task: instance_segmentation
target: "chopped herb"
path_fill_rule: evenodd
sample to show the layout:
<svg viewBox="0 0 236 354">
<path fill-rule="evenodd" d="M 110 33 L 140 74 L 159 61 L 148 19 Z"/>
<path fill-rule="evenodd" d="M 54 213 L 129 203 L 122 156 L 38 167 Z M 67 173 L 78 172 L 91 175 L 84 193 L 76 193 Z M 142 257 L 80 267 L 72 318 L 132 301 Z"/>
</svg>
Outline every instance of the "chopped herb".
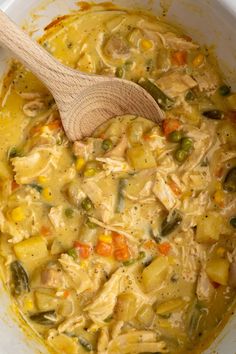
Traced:
<svg viewBox="0 0 236 354">
<path fill-rule="evenodd" d="M 219 92 L 221 96 L 228 96 L 231 92 L 231 87 L 227 85 L 223 85 L 219 87 Z"/>
<path fill-rule="evenodd" d="M 87 197 L 87 198 L 84 199 L 81 204 L 82 209 L 83 209 L 88 212 L 89 210 L 90 212 L 93 208 L 93 204 L 91 200 Z"/>
<path fill-rule="evenodd" d="M 128 260 L 124 262 L 123 263 L 124 266 L 129 266 L 134 264 L 137 260 L 135 259 L 131 259 L 129 260 Z"/>
<path fill-rule="evenodd" d="M 96 224 L 92 222 L 88 219 L 86 220 L 86 224 L 90 229 L 94 229 L 98 226 Z"/>
<path fill-rule="evenodd" d="M 236 228 L 236 217 L 232 217 L 230 220 L 230 225 L 234 228 Z"/>
<path fill-rule="evenodd" d="M 124 211 L 125 203 L 124 193 L 124 189 L 126 188 L 128 181 L 127 183 L 127 179 L 121 178 L 118 183 L 117 199 L 116 206 L 116 213 L 120 213 Z"/>
<path fill-rule="evenodd" d="M 93 351 L 93 347 L 91 343 L 88 340 L 81 336 L 79 336 L 78 339 L 81 346 L 88 352 Z"/>
<path fill-rule="evenodd" d="M 11 147 L 13 148 L 9 149 L 8 154 L 8 159 L 11 159 L 12 158 L 21 156 L 21 154 L 20 150 L 15 147 Z"/>
<path fill-rule="evenodd" d="M 21 295 L 22 293 L 26 293 L 30 291 L 29 284 L 29 279 L 27 274 L 24 268 L 19 261 L 15 261 L 11 263 L 10 268 L 12 277 L 13 293 L 15 295 Z"/>
<path fill-rule="evenodd" d="M 57 321 L 56 313 L 55 310 L 50 310 L 52 311 L 48 311 L 34 314 L 30 316 L 30 320 L 31 320 L 39 324 L 47 326 L 55 325 L 55 324 Z"/>
<path fill-rule="evenodd" d="M 215 120 L 220 120 L 224 117 L 224 113 L 222 111 L 215 109 L 211 110 L 205 111 L 202 113 L 204 117 Z"/>
<path fill-rule="evenodd" d="M 193 101 L 196 97 L 195 93 L 191 90 L 189 90 L 186 95 L 185 98 L 186 101 Z"/>
<path fill-rule="evenodd" d="M 69 250 L 68 249 L 67 254 L 74 259 L 78 258 L 77 257 L 77 252 L 75 248 L 73 248 Z"/>
<path fill-rule="evenodd" d="M 105 139 L 102 143 L 102 149 L 105 151 L 109 151 L 113 146 L 113 144 L 111 140 L 109 139 Z"/>
<path fill-rule="evenodd" d="M 42 192 L 43 188 L 43 187 L 37 184 L 36 184 L 32 183 L 34 184 L 29 184 L 30 187 L 36 190 L 40 193 Z"/>
</svg>

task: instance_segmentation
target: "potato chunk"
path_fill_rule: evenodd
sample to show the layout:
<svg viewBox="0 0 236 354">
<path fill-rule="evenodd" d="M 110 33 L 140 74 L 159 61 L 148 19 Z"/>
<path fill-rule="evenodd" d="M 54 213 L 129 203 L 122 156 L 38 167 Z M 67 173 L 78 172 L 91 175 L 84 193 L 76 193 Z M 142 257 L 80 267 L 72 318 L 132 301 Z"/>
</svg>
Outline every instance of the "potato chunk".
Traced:
<svg viewBox="0 0 236 354">
<path fill-rule="evenodd" d="M 147 148 L 141 145 L 138 145 L 134 147 L 127 150 L 127 157 L 129 161 L 133 168 L 139 170 L 151 168 L 156 167 L 156 162 L 152 152 Z"/>
<path fill-rule="evenodd" d="M 122 293 L 124 294 L 120 294 L 117 299 L 117 303 L 115 309 L 116 318 L 119 320 L 124 321 L 128 321 L 135 317 L 136 311 L 136 296 L 131 293 Z"/>
<path fill-rule="evenodd" d="M 197 225 L 196 237 L 196 241 L 200 243 L 213 243 L 218 241 L 220 236 L 223 221 L 221 216 L 218 213 L 214 212 L 210 212 L 205 215 L 199 217 Z"/>
<path fill-rule="evenodd" d="M 169 264 L 168 263 L 168 258 L 166 257 L 160 256 L 162 257 L 157 257 L 150 265 L 143 270 L 142 277 L 142 283 L 147 293 L 153 290 L 160 285 L 162 281 L 164 281 L 167 275 L 168 271 Z"/>
<path fill-rule="evenodd" d="M 211 260 L 207 263 L 206 270 L 206 272 L 210 279 L 215 282 L 222 285 L 227 285 L 229 276 L 229 267 L 230 265 L 228 260 L 226 259 L 218 258 L 220 259 L 215 259 Z"/>
<path fill-rule="evenodd" d="M 47 247 L 45 240 L 41 237 L 39 236 L 35 236 L 21 242 L 15 245 L 14 246 L 14 251 L 16 255 L 17 258 L 24 263 L 28 263 L 33 261 L 37 261 L 44 258 L 48 256 L 48 252 Z"/>
<path fill-rule="evenodd" d="M 156 313 L 161 315 L 173 312 L 178 310 L 182 308 L 183 308 L 186 303 L 182 298 L 177 298 L 165 302 L 158 305 L 156 312 Z"/>
</svg>

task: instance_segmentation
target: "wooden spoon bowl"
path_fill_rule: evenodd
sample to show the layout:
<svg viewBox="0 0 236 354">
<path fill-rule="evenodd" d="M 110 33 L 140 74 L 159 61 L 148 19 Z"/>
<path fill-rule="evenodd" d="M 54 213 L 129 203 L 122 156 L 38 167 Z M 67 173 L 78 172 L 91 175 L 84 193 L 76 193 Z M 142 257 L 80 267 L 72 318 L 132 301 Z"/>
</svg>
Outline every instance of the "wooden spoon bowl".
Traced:
<svg viewBox="0 0 236 354">
<path fill-rule="evenodd" d="M 130 81 L 120 79 L 82 73 L 65 66 L 60 63 L 47 52 L 37 43 L 32 40 L 29 36 L 20 29 L 9 19 L 7 15 L 0 11 L 0 43 L 11 51 L 28 68 L 45 84 L 52 94 L 55 100 L 59 110 L 63 126 L 67 136 L 70 140 L 75 141 L 92 134 L 97 127 L 112 117 L 127 114 L 139 115 L 157 122 L 161 120 L 163 114 L 155 100 L 141 87 Z"/>
</svg>

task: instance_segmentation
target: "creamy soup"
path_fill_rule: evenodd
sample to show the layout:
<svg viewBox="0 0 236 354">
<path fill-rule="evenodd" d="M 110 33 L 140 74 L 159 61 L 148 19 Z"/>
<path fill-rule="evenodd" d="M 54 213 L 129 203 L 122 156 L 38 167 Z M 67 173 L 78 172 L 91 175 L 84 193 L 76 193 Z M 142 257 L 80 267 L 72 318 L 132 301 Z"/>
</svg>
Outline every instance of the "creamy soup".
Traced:
<svg viewBox="0 0 236 354">
<path fill-rule="evenodd" d="M 19 62 L 14 62 L 2 85 L 0 105 L 0 191 L 1 197 L 0 220 L 0 252 L 5 284 L 25 320 L 53 351 L 58 353 L 77 354 L 88 352 L 102 354 L 158 353 L 181 354 L 196 351 L 201 352 L 213 339 L 232 310 L 236 292 L 236 201 L 236 95 L 224 81 L 210 50 L 195 43 L 179 29 L 146 13 L 115 8 L 108 4 L 98 7 L 83 3 L 81 11 L 57 19 L 46 28 L 40 44 L 60 61 L 74 69 L 132 80 L 142 86 L 156 99 L 163 111 L 164 120 L 158 125 L 141 117 L 133 116 L 115 117 L 97 129 L 92 137 L 71 144 L 65 136 L 55 102 L 45 87 L 26 69 Z"/>
</svg>

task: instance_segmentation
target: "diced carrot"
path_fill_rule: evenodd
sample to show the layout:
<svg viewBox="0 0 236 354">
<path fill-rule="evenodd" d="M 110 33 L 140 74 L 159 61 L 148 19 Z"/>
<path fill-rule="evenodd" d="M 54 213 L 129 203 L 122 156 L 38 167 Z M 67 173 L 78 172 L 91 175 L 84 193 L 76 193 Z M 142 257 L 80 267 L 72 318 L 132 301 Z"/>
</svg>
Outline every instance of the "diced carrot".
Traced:
<svg viewBox="0 0 236 354">
<path fill-rule="evenodd" d="M 172 54 L 172 62 L 174 65 L 181 66 L 185 65 L 187 61 L 187 52 L 185 51 L 177 51 Z"/>
<path fill-rule="evenodd" d="M 77 241 L 74 244 L 74 246 L 79 252 L 80 257 L 83 259 L 88 259 L 91 254 L 91 250 L 92 252 L 90 245 L 84 244 Z"/>
<path fill-rule="evenodd" d="M 40 230 L 40 234 L 43 236 L 48 236 L 51 234 L 51 230 L 50 227 L 44 226 L 42 226 Z"/>
<path fill-rule="evenodd" d="M 115 232 L 113 232 L 112 235 L 113 241 L 115 248 L 120 249 L 118 248 L 122 248 L 127 245 L 126 242 L 125 236 L 117 233 Z"/>
<path fill-rule="evenodd" d="M 174 131 L 178 130 L 180 128 L 181 124 L 179 120 L 177 119 L 165 119 L 163 122 L 163 126 L 162 124 L 164 134 L 167 138 L 168 136 L 168 135 Z"/>
<path fill-rule="evenodd" d="M 11 188 L 12 192 L 19 188 L 21 186 L 14 180 L 13 179 L 11 186 Z"/>
<path fill-rule="evenodd" d="M 61 121 L 57 119 L 58 120 L 55 120 L 51 122 L 46 125 L 49 129 L 53 131 L 53 130 L 57 130 L 61 128 L 62 126 L 62 125 Z"/>
<path fill-rule="evenodd" d="M 70 293 L 68 290 L 65 290 L 63 294 L 63 298 L 66 299 L 69 297 Z"/>
<path fill-rule="evenodd" d="M 158 250 L 162 255 L 167 256 L 169 253 L 171 249 L 171 245 L 167 242 L 165 242 L 163 243 L 158 245 Z"/>
<path fill-rule="evenodd" d="M 95 248 L 97 254 L 101 256 L 108 257 L 112 256 L 113 252 L 113 245 L 111 243 L 107 243 L 102 241 L 99 241 L 96 246 L 96 250 Z"/>
<path fill-rule="evenodd" d="M 130 254 L 128 246 L 127 245 L 122 248 L 119 248 L 115 250 L 114 255 L 116 260 L 121 262 L 126 261 L 130 259 Z"/>
<path fill-rule="evenodd" d="M 168 186 L 169 185 L 171 189 L 174 193 L 176 196 L 181 196 L 182 193 L 178 186 L 173 180 L 169 180 L 168 182 Z"/>
</svg>

